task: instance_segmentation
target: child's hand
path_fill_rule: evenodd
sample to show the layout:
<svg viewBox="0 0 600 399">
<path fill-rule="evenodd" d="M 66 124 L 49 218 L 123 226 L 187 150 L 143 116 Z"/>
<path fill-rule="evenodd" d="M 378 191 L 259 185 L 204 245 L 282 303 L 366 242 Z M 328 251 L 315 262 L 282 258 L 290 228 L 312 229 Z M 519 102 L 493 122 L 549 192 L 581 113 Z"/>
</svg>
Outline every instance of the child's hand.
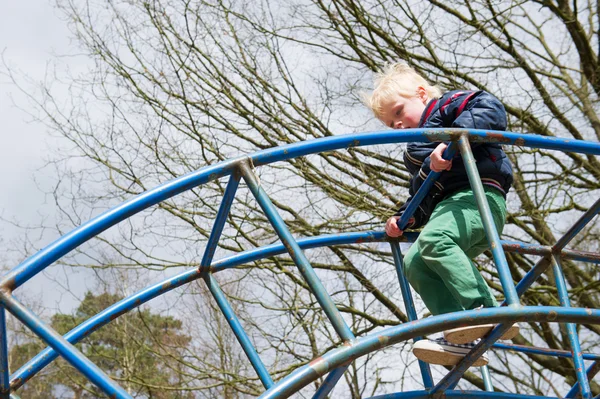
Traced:
<svg viewBox="0 0 600 399">
<path fill-rule="evenodd" d="M 400 216 L 391 216 L 387 221 L 385 226 L 385 230 L 386 234 L 390 237 L 398 237 L 403 235 L 403 231 L 398 228 L 397 222 L 400 218 Z M 415 220 L 412 216 L 409 220 L 409 225 L 414 224 Z"/>
<path fill-rule="evenodd" d="M 442 158 L 443 153 L 447 147 L 447 145 L 441 142 L 435 149 L 432 153 L 430 157 L 430 167 L 432 171 L 436 172 L 440 172 L 445 170 L 447 171 L 451 169 L 452 165 L 452 160 L 446 160 Z"/>
</svg>

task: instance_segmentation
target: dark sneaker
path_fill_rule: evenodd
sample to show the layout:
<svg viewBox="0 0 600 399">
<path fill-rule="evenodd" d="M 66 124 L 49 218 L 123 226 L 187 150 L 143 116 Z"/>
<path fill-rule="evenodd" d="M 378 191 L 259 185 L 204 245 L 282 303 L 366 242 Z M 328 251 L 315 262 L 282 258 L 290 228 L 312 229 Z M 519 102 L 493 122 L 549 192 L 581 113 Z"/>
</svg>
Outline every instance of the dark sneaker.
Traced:
<svg viewBox="0 0 600 399">
<path fill-rule="evenodd" d="M 418 359 L 427 363 L 448 366 L 452 366 L 458 364 L 474 347 L 476 343 L 463 344 L 459 345 L 453 344 L 442 338 L 434 340 L 423 339 L 415 343 L 413 347 L 413 353 Z M 481 357 L 474 362 L 473 366 L 481 367 L 488 364 L 488 356 L 484 353 Z"/>
<path fill-rule="evenodd" d="M 476 340 L 482 338 L 488 334 L 498 324 L 483 324 L 485 325 L 466 326 L 444 331 L 444 338 L 449 342 L 455 344 L 465 344 Z M 519 334 L 519 325 L 515 323 L 500 337 L 500 340 L 510 340 Z"/>
</svg>

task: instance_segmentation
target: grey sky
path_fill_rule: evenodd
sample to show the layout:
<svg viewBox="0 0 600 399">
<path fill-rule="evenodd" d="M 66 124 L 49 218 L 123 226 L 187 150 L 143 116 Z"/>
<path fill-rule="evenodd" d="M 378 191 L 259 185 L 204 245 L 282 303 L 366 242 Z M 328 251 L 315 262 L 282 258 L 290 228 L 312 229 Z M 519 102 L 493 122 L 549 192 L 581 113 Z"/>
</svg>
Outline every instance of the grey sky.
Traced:
<svg viewBox="0 0 600 399">
<path fill-rule="evenodd" d="M 38 225 L 42 218 L 51 219 L 57 212 L 38 187 L 39 181 L 43 184 L 46 172 L 40 170 L 52 148 L 59 144 L 44 125 L 35 121 L 20 108 L 28 109 L 27 98 L 8 80 L 2 65 L 0 77 L 0 119 L 2 123 L 0 153 L 0 215 L 5 219 L 24 225 Z M 50 1 L 38 0 L 33 2 L 4 1 L 0 16 L 0 48 L 5 62 L 10 68 L 26 75 L 36 82 L 45 81 L 48 69 L 56 67 L 60 70 L 65 68 L 76 69 L 84 67 L 86 61 L 81 57 L 58 57 L 76 52 L 67 25 Z M 44 276 L 35 277 L 25 292 L 17 291 L 17 295 L 26 295 L 36 302 L 41 302 L 44 307 L 52 309 L 60 302 L 68 308 L 75 302 L 73 297 L 51 280 L 57 279 L 66 286 L 79 287 L 73 291 L 78 295 L 86 288 L 84 284 L 74 284 L 74 281 L 82 281 L 81 274 L 77 277 L 73 272 L 54 269 Z M 18 249 L 27 232 L 0 220 L 0 260 L 4 266 L 14 267 L 15 255 L 14 249 Z M 57 238 L 56 233 L 48 233 L 36 244 L 44 246 Z M 22 76 L 17 79 L 27 88 L 31 87 Z M 10 261 L 8 265 L 4 265 L 6 259 Z M 40 237 L 34 234 L 32 238 Z"/>
</svg>

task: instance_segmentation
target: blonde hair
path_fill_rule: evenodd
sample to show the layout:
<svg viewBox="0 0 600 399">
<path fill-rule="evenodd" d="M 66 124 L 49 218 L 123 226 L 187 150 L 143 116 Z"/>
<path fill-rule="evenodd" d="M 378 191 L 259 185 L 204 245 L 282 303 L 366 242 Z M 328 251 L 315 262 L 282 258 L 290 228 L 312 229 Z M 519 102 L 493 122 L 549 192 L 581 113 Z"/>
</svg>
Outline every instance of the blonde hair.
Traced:
<svg viewBox="0 0 600 399">
<path fill-rule="evenodd" d="M 430 99 L 439 98 L 442 94 L 441 90 L 437 86 L 429 84 L 423 77 L 407 64 L 403 62 L 386 64 L 382 70 L 376 73 L 374 80 L 374 89 L 372 93 L 367 93 L 363 94 L 363 101 L 372 111 L 377 118 L 381 117 L 383 110 L 382 104 L 396 95 L 400 95 L 409 98 L 417 95 L 417 91 L 419 87 L 423 87 Z"/>
</svg>

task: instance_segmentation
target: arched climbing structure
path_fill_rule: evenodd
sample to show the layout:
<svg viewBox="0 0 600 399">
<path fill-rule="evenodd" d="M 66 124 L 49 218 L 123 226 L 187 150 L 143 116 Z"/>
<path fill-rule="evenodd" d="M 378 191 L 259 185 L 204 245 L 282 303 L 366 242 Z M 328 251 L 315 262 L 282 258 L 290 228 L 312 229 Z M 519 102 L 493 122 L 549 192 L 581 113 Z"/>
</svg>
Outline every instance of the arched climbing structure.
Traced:
<svg viewBox="0 0 600 399">
<path fill-rule="evenodd" d="M 164 293 L 197 279 L 205 281 L 265 388 L 262 398 L 286 398 L 320 377 L 328 375 L 313 398 L 326 398 L 352 361 L 387 346 L 465 324 L 501 323 L 444 377 L 436 383 L 427 364 L 419 362 L 423 384 L 423 390 L 385 395 L 379 398 L 465 397 L 470 398 L 523 398 L 532 396 L 494 392 L 487 367 L 481 369 L 487 391 L 458 391 L 454 389 L 464 372 L 490 347 L 573 358 L 577 382 L 563 397 L 591 398 L 589 381 L 599 371 L 598 354 L 583 354 L 580 348 L 576 324 L 600 324 L 600 309 L 571 308 L 561 266 L 562 258 L 600 264 L 600 254 L 570 250 L 565 247 L 600 210 L 600 200 L 596 201 L 555 245 L 548 247 L 518 242 L 502 241 L 496 232 L 469 144 L 489 142 L 595 155 L 600 155 L 600 143 L 544 137 L 538 135 L 454 129 L 412 129 L 403 131 L 384 131 L 329 137 L 270 149 L 209 166 L 171 181 L 136 197 L 108 211 L 70 232 L 11 270 L 0 282 L 0 398 L 17 397 L 12 393 L 58 356 L 65 359 L 110 397 L 129 398 L 127 393 L 73 346 L 92 332 L 123 314 Z M 409 286 L 404 276 L 399 241 L 388 239 L 383 232 L 350 233 L 294 239 L 252 170 L 257 167 L 310 154 L 353 147 L 418 141 L 423 142 L 451 142 L 444 156 L 451 157 L 456 150 L 460 151 L 476 197 L 506 300 L 503 307 L 451 313 L 418 320 Z M 229 176 L 229 181 L 199 268 L 185 272 L 149 287 L 113 305 L 62 336 L 43 323 L 32 311 L 21 304 L 12 292 L 55 261 L 110 227 L 147 208 L 207 182 Z M 289 253 L 338 335 L 342 344 L 278 381 L 274 382 L 212 274 L 259 259 L 285 253 Z M 354 243 L 388 241 L 393 255 L 406 309 L 410 322 L 358 337 L 348 326 L 304 254 L 304 249 Z M 244 181 L 265 213 L 282 243 L 249 250 L 214 262 L 213 256 L 240 180 Z M 514 321 L 566 322 L 572 352 L 495 343 Z M 9 377 L 5 308 L 47 343 L 48 347 Z M 522 306 L 518 298 L 543 273 L 552 267 L 561 307 Z M 541 255 L 541 259 L 515 287 L 509 271 L 504 251 Z M 408 219 L 439 174 L 432 171 L 398 224 L 406 226 Z M 401 240 L 413 241 L 418 234 L 408 232 Z M 583 360 L 594 360 L 586 371 Z"/>
</svg>

